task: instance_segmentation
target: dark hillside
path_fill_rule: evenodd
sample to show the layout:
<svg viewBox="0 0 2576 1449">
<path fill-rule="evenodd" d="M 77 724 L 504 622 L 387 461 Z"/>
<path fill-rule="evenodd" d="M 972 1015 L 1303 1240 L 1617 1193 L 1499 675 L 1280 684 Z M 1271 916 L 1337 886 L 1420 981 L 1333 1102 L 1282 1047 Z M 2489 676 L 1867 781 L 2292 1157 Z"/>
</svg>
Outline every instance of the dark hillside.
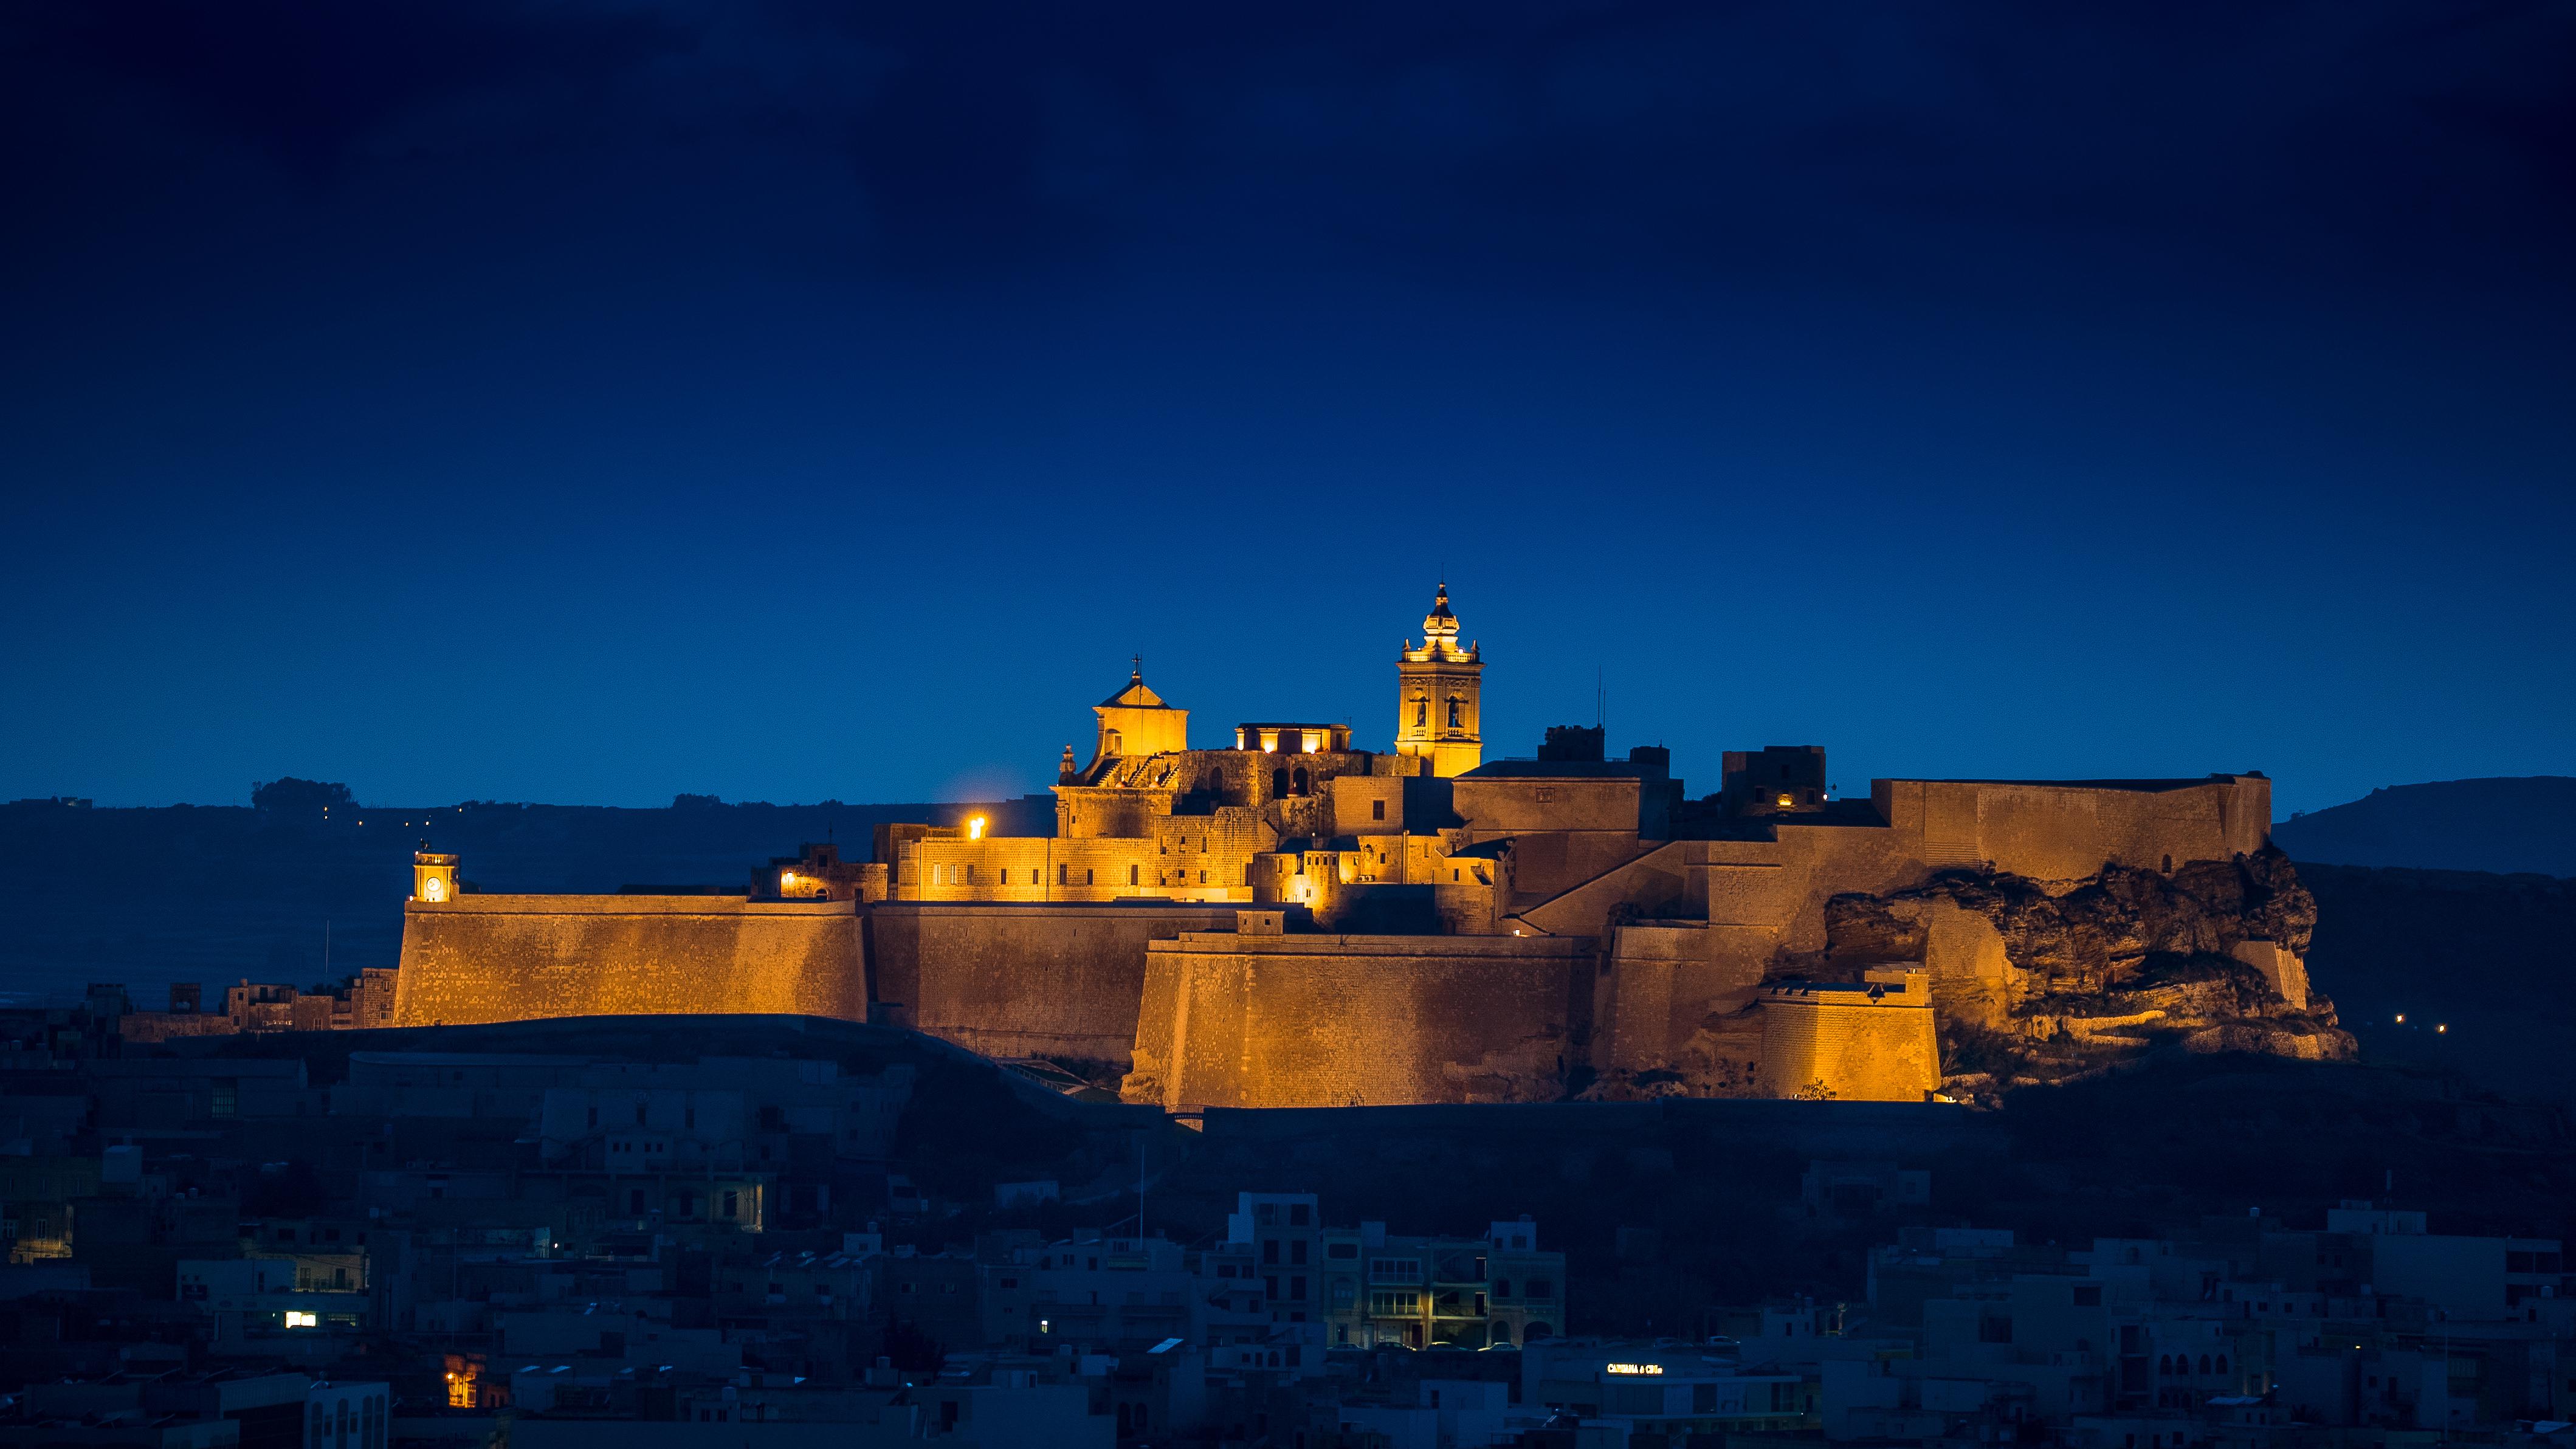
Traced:
<svg viewBox="0 0 2576 1449">
<path fill-rule="evenodd" d="M 2309 963 L 2311 979 L 2337 1003 L 2341 1025 L 2359 1040 L 2366 1061 L 2453 1069 L 2489 1090 L 2576 1104 L 2576 886 L 2576 881 L 2542 876 L 2364 868 L 2302 863 L 2298 872 L 2319 905 Z"/>
</svg>

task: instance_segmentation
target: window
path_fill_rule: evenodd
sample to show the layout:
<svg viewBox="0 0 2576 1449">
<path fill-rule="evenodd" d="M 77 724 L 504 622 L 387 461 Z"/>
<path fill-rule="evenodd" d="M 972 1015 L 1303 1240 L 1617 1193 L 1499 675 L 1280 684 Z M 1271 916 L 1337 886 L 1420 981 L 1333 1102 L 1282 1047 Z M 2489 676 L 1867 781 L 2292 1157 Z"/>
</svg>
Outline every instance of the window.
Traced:
<svg viewBox="0 0 2576 1449">
<path fill-rule="evenodd" d="M 1132 886 L 1139 884 L 1139 866 L 1131 864 L 1128 871 L 1128 884 Z"/>
<path fill-rule="evenodd" d="M 1294 1265 L 1305 1265 L 1308 1261 L 1308 1243 L 1302 1240 L 1297 1240 L 1290 1243 L 1290 1262 Z"/>
<path fill-rule="evenodd" d="M 1553 1284 L 1551 1279 L 1531 1279 L 1526 1281 L 1526 1296 L 1533 1299 L 1546 1299 L 1553 1297 Z"/>
<path fill-rule="evenodd" d="M 1304 1275 L 1291 1276 L 1289 1298 L 1293 1301 L 1304 1301 L 1307 1296 L 1307 1279 Z"/>
<path fill-rule="evenodd" d="M 1372 1290 L 1369 1300 L 1369 1311 L 1373 1316 L 1412 1315 L 1419 1312 L 1419 1294 L 1412 1291 L 1388 1290 Z"/>
<path fill-rule="evenodd" d="M 2073 1287 L 2073 1306 L 2100 1306 L 2102 1299 L 2102 1290 L 2099 1284 L 2080 1284 Z"/>
<path fill-rule="evenodd" d="M 738 1195 L 737 1191 L 727 1190 L 722 1195 L 722 1215 L 727 1219 L 735 1219 L 738 1215 Z"/>
<path fill-rule="evenodd" d="M 1293 1227 L 1302 1227 L 1310 1225 L 1311 1209 L 1309 1204 L 1300 1202 L 1288 1204 L 1288 1224 Z"/>
<path fill-rule="evenodd" d="M 1061 885 L 1067 884 L 1068 868 L 1065 864 L 1059 863 L 1056 884 Z"/>
<path fill-rule="evenodd" d="M 1496 1299 L 1506 1299 L 1512 1296 L 1510 1280 L 1499 1278 L 1493 1281 L 1492 1292 Z"/>
<path fill-rule="evenodd" d="M 1327 1257 L 1335 1259 L 1349 1259 L 1356 1258 L 1359 1244 L 1343 1241 L 1327 1244 Z"/>
<path fill-rule="evenodd" d="M 647 1119 L 647 1108 L 645 1103 L 637 1102 L 634 1109 L 636 1126 L 646 1125 Z"/>
<path fill-rule="evenodd" d="M 1427 700 L 1417 699 L 1414 724 L 1417 729 L 1427 728 Z"/>
<path fill-rule="evenodd" d="M 1448 700 L 1448 727 L 1459 728 L 1463 727 L 1463 702 L 1459 697 L 1453 696 Z"/>
<path fill-rule="evenodd" d="M 1418 1259 L 1402 1258 L 1374 1258 L 1369 1261 L 1369 1276 L 1372 1282 L 1418 1282 L 1421 1278 L 1421 1265 Z"/>
<path fill-rule="evenodd" d="M 1372 820 L 1382 821 L 1386 818 L 1385 807 L 1386 802 L 1382 799 L 1375 799 L 1371 801 Z"/>
<path fill-rule="evenodd" d="M 1095 883 L 1095 871 L 1087 867 L 1085 875 L 1085 884 L 1090 885 Z"/>
<path fill-rule="evenodd" d="M 1279 1242 L 1275 1239 L 1263 1241 L 1260 1250 L 1261 1254 L 1260 1261 L 1266 1265 L 1275 1265 L 1280 1261 Z"/>
</svg>

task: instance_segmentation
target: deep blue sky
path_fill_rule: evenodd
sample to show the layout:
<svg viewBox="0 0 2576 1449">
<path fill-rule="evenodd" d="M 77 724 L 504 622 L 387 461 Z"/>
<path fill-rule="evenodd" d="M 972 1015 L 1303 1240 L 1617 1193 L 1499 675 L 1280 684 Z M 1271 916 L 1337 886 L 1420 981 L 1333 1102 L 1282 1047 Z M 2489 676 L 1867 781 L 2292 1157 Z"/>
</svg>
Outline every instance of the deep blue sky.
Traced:
<svg viewBox="0 0 2576 1449">
<path fill-rule="evenodd" d="M 2575 770 L 2576 11 L 2557 4 L 1086 6 L 512 3 L 96 4 L 14 7 L 0 23 L 0 483 L 0 797 L 76 792 L 106 803 L 231 802 L 279 772 L 345 780 L 368 802 L 923 799 L 1040 789 L 1136 651 L 1210 744 L 1237 718 L 1352 718 L 1365 745 L 1392 733 L 1392 657 L 1442 568 L 1488 659 L 1488 752 L 1526 753 L 1546 723 L 1590 720 L 1596 669 L 1608 680 L 1613 746 L 1660 739 L 1698 789 L 1726 746 L 1822 741 L 1846 790 L 1877 774 L 2071 776 L 2267 769 L 2284 815 L 2403 781 Z"/>
</svg>

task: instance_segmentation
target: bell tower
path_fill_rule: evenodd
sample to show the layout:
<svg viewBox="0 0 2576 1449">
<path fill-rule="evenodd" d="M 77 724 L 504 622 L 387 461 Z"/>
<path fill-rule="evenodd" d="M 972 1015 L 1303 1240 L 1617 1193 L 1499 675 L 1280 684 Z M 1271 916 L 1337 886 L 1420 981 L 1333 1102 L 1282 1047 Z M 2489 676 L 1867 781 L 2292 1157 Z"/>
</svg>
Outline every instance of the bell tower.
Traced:
<svg viewBox="0 0 2576 1449">
<path fill-rule="evenodd" d="M 455 854 L 433 853 L 427 849 L 428 842 L 424 839 L 415 855 L 415 888 L 412 900 L 436 904 L 454 900 L 457 895 L 456 873 L 458 858 Z"/>
<path fill-rule="evenodd" d="M 1451 608 L 1444 581 L 1438 587 L 1434 607 L 1424 619 L 1421 645 L 1403 647 L 1399 661 L 1399 717 L 1395 753 L 1428 759 L 1432 776 L 1456 776 L 1481 764 L 1480 651 L 1475 643 L 1459 646 L 1459 622 Z"/>
</svg>

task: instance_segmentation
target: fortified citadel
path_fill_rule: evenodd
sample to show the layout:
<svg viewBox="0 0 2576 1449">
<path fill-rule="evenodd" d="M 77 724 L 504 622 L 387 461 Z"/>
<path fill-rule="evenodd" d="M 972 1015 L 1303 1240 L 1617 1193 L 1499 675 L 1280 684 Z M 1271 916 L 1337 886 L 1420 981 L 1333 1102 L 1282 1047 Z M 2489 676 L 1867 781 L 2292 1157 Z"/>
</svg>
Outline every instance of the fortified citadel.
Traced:
<svg viewBox="0 0 2576 1449">
<path fill-rule="evenodd" d="M 1052 835 L 997 836 L 985 824 L 877 826 L 873 861 L 845 863 L 830 846 L 775 861 L 740 895 L 495 896 L 459 888 L 456 857 L 422 851 L 406 916 L 394 1017 L 403 1026 L 650 1011 L 804 1013 L 903 1024 L 996 1057 L 1045 1057 L 1121 1082 L 1126 1099 L 1173 1109 L 1546 1100 L 1665 1094 L 1903 1100 L 1983 1096 L 2014 1079 L 2081 1071 L 2161 1042 L 2328 1058 L 2352 1049 L 2303 971 L 2314 905 L 2270 840 L 2270 782 L 2259 773 L 2106 781 L 1873 780 L 1867 798 L 1833 798 L 1817 746 L 1725 753 L 1721 791 L 1693 800 L 1657 746 L 1606 759 L 1600 728 L 1551 728 L 1535 759 L 1484 759 L 1480 648 L 1462 639 L 1445 587 L 1396 663 L 1397 722 L 1391 751 L 1355 750 L 1347 725 L 1285 721 L 1238 724 L 1227 748 L 1192 748 L 1187 713 L 1132 676 L 1099 706 L 1092 759 L 1061 758 Z"/>
</svg>

